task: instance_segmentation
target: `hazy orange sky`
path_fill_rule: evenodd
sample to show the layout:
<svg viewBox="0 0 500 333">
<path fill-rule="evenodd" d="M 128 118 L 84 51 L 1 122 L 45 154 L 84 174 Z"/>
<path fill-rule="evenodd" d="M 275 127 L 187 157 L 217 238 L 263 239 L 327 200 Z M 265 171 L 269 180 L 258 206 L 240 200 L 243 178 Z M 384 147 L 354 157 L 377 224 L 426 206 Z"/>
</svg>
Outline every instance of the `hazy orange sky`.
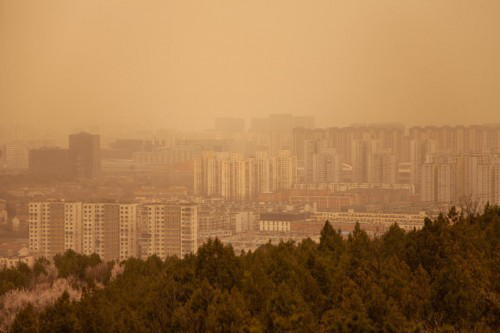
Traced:
<svg viewBox="0 0 500 333">
<path fill-rule="evenodd" d="M 0 0 L 0 122 L 22 123 L 28 121 L 39 126 L 131 122 L 159 127 L 194 128 L 211 128 L 216 116 L 250 117 L 278 113 L 316 116 L 318 126 L 347 125 L 351 123 L 397 121 L 409 124 L 460 124 L 500 122 L 500 0 L 301 0 L 197 0 L 109 0 L 105 1 L 87 0 Z"/>
</svg>

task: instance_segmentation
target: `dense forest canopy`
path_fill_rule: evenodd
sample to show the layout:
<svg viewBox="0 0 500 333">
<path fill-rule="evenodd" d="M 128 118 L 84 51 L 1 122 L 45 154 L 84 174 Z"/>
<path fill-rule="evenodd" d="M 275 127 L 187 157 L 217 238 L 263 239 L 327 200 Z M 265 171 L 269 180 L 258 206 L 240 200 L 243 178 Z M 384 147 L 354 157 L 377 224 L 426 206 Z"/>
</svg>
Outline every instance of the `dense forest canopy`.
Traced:
<svg viewBox="0 0 500 333">
<path fill-rule="evenodd" d="M 452 208 L 449 213 L 432 220 L 426 219 L 423 229 L 406 232 L 395 225 L 379 238 L 370 239 L 359 226 L 345 239 L 326 221 L 319 244 L 308 239 L 297 244 L 290 242 L 263 246 L 254 252 L 235 255 L 233 249 L 216 239 L 204 244 L 196 254 L 181 259 L 169 257 L 165 262 L 154 256 L 144 261 L 132 258 L 119 264 L 101 262 L 99 256 L 85 256 L 69 251 L 54 258 L 54 265 L 40 258 L 32 269 L 22 264 L 16 269 L 0 270 L 0 312 L 3 328 L 12 332 L 306 332 L 386 332 L 461 331 L 496 332 L 500 326 L 499 271 L 500 265 L 499 237 L 500 231 L 500 208 L 487 206 L 482 214 L 461 214 Z M 21 302 L 20 289 L 27 294 L 43 282 L 61 291 L 51 302 L 41 303 L 42 296 Z M 13 306 L 12 298 L 21 303 Z M 57 284 L 61 279 L 68 284 Z"/>
</svg>

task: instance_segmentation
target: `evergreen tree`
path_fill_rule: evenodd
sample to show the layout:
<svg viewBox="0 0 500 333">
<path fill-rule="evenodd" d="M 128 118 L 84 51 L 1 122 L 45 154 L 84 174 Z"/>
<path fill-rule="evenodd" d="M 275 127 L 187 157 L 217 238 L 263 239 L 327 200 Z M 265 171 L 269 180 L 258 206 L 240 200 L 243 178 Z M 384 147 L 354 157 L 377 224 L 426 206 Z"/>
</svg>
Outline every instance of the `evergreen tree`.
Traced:
<svg viewBox="0 0 500 333">
<path fill-rule="evenodd" d="M 21 311 L 17 315 L 15 319 L 10 328 L 11 333 L 39 333 L 38 315 L 35 310 L 32 304 L 30 303 Z"/>
<path fill-rule="evenodd" d="M 42 313 L 40 315 L 39 319 L 41 332 L 52 332 L 56 333 L 71 332 L 75 332 L 79 331 L 80 325 L 79 320 L 72 303 L 69 298 L 69 294 L 65 291 L 61 297 L 57 300 L 55 304 L 49 307 Z"/>
</svg>

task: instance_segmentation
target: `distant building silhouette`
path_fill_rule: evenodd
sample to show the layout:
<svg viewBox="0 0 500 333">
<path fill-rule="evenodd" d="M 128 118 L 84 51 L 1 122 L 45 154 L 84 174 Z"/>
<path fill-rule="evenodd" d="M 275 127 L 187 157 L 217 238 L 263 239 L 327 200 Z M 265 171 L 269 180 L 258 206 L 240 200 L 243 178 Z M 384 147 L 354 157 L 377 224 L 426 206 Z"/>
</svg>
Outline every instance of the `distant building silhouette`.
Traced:
<svg viewBox="0 0 500 333">
<path fill-rule="evenodd" d="M 67 177 L 71 176 L 68 150 L 59 148 L 42 148 L 38 149 L 31 149 L 29 152 L 29 173 L 49 176 L 56 176 Z"/>
<path fill-rule="evenodd" d="M 216 118 L 215 121 L 215 130 L 219 131 L 230 132 L 244 132 L 245 130 L 245 119 L 237 118 L 223 117 L 225 118 Z"/>
<path fill-rule="evenodd" d="M 80 133 L 69 135 L 69 157 L 71 166 L 72 176 L 79 178 L 90 178 L 96 176 L 100 173 L 101 164 L 100 149 L 100 136 L 82 132 Z"/>
</svg>

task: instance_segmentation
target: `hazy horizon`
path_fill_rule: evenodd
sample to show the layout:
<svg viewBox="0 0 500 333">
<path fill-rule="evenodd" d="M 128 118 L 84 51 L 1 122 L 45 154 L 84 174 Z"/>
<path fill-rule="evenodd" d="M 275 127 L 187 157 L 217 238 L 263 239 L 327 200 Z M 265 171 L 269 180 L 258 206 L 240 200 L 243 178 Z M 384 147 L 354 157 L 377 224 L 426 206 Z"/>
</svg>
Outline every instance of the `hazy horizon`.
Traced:
<svg viewBox="0 0 500 333">
<path fill-rule="evenodd" d="M 3 126 L 19 123 L 70 130 L 82 124 L 93 126 L 117 123 L 129 123 L 141 128 L 173 128 L 181 130 L 212 129 L 215 117 L 253 118 L 278 113 L 316 116 L 316 127 L 343 126 L 355 123 L 401 122 L 406 125 L 499 123 L 500 117 L 500 4 L 497 0 L 463 1 L 315 1 L 313 5 L 298 1 L 251 2 L 157 1 L 52 1 L 48 2 L 0 0 L 0 110 Z"/>
</svg>

